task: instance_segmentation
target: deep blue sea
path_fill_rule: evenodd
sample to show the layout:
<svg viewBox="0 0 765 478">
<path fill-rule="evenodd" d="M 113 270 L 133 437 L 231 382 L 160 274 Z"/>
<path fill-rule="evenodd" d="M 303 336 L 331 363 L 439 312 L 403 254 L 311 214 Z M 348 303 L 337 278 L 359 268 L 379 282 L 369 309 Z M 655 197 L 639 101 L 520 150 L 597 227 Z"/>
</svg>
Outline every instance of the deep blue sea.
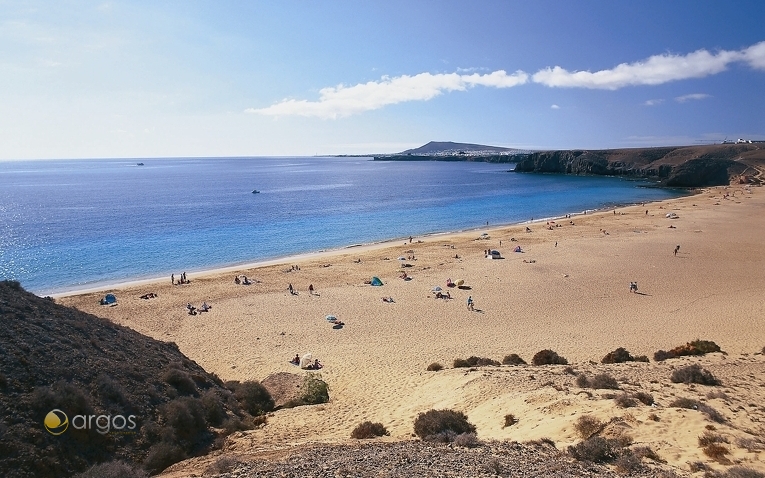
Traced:
<svg viewBox="0 0 765 478">
<path fill-rule="evenodd" d="M 0 162 L 0 279 L 17 279 L 27 290 L 43 295 L 220 267 L 414 235 L 479 228 L 486 225 L 508 224 L 617 205 L 664 199 L 681 194 L 677 191 L 642 187 L 645 183 L 612 178 L 508 173 L 513 165 L 460 162 L 380 162 L 365 158 L 297 157 L 293 158 L 204 158 L 182 159 L 17 161 Z"/>
</svg>

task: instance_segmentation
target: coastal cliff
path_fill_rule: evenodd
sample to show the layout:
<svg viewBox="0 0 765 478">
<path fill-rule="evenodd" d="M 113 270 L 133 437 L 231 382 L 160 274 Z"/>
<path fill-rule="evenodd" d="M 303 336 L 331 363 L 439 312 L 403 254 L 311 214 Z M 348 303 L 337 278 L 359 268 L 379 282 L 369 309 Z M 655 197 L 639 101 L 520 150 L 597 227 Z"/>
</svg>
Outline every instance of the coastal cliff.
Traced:
<svg viewBox="0 0 765 478">
<path fill-rule="evenodd" d="M 582 175 L 604 175 L 651 179 L 659 181 L 661 185 L 669 187 L 698 187 L 730 184 L 732 182 L 747 182 L 758 183 L 762 182 L 761 171 L 765 163 L 765 148 L 758 144 L 720 145 L 600 150 L 571 150 L 539 152 L 517 156 L 516 172 L 556 173 Z"/>
</svg>

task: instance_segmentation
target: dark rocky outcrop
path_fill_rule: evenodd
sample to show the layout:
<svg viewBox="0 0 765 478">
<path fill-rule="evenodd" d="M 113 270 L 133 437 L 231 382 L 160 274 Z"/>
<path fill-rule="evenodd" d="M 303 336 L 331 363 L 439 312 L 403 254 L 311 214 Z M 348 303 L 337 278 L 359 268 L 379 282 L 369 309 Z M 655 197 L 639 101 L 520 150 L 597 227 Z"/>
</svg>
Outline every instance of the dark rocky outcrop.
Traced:
<svg viewBox="0 0 765 478">
<path fill-rule="evenodd" d="M 748 182 L 760 182 L 760 171 L 765 163 L 765 148 L 754 144 L 672 147 L 600 150 L 568 150 L 539 152 L 517 157 L 516 172 L 528 172 L 585 175 L 604 175 L 651 179 L 659 181 L 661 185 L 669 187 L 696 187 L 726 185 L 737 178 L 746 177 Z"/>
<path fill-rule="evenodd" d="M 224 429 L 238 429 L 249 416 L 242 412 L 237 401 L 219 379 L 182 354 L 174 343 L 161 342 L 104 319 L 56 304 L 53 300 L 41 298 L 23 290 L 17 282 L 0 281 L 0 474 L 4 477 L 66 477 L 102 462 L 121 459 L 153 473 L 188 456 L 206 452 Z M 120 420 L 112 421 L 106 433 L 106 417 L 90 422 L 90 430 L 77 429 L 74 420 L 75 415 L 134 416 L 135 428 Z M 67 415 L 70 425 L 57 436 L 47 432 L 43 421 L 52 409 L 59 409 Z"/>
</svg>

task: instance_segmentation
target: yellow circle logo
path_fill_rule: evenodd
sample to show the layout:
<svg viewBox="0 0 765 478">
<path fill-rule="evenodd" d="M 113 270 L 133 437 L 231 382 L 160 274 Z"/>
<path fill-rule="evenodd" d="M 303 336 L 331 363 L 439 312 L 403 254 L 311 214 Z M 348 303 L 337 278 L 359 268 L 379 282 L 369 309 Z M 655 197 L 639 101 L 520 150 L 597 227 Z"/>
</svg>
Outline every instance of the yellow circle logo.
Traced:
<svg viewBox="0 0 765 478">
<path fill-rule="evenodd" d="M 47 431 L 53 435 L 61 435 L 67 430 L 69 423 L 67 415 L 62 411 L 58 409 L 54 409 L 47 414 L 44 420 L 44 425 Z"/>
</svg>

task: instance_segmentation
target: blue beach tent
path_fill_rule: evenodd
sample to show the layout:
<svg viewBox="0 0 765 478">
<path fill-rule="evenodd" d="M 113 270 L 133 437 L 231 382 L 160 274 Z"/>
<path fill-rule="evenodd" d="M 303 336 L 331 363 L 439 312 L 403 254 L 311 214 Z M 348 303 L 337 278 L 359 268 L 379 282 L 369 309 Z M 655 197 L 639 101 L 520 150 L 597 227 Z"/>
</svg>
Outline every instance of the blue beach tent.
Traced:
<svg viewBox="0 0 765 478">
<path fill-rule="evenodd" d="M 372 278 L 370 284 L 373 286 L 382 286 L 383 284 L 383 282 L 379 279 L 380 278 L 375 276 L 375 277 Z"/>
</svg>

